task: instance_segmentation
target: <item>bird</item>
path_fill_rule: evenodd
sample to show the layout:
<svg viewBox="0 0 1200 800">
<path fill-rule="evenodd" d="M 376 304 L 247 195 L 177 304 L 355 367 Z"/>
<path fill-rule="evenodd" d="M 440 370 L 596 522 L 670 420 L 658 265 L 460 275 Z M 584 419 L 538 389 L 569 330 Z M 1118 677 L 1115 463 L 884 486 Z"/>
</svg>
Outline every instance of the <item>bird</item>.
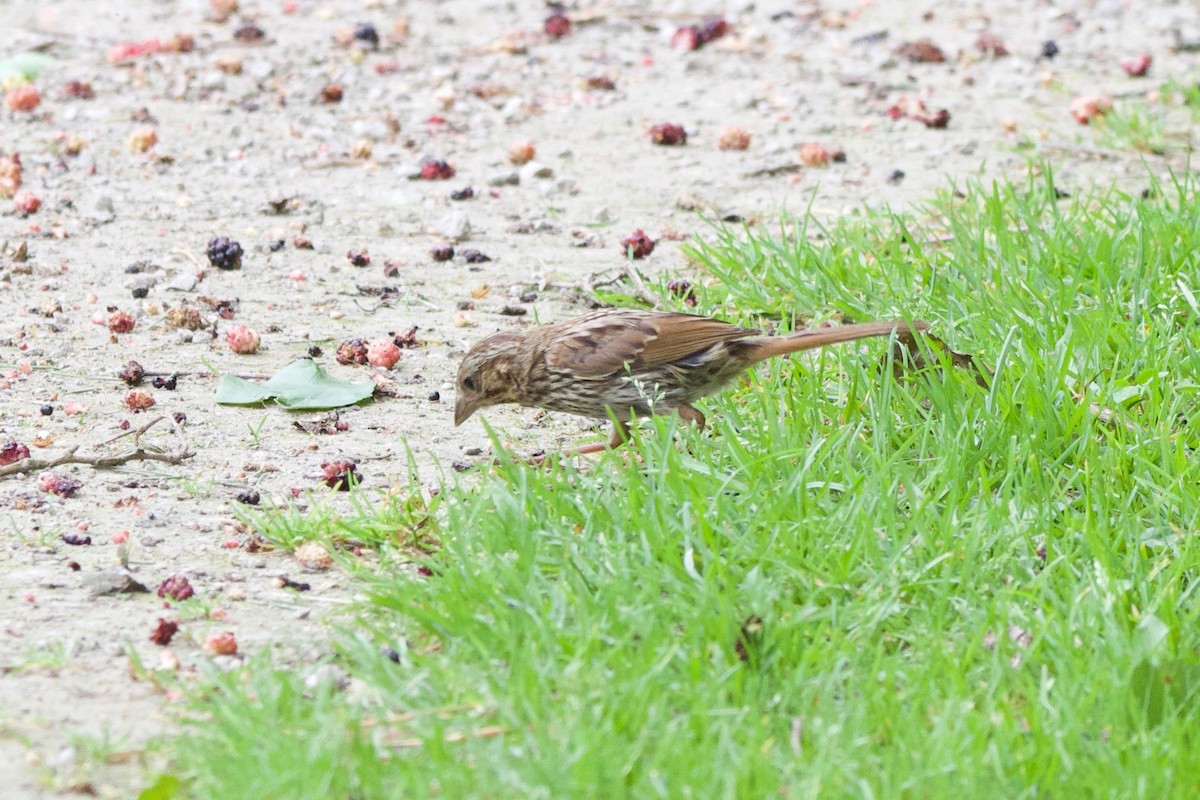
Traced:
<svg viewBox="0 0 1200 800">
<path fill-rule="evenodd" d="M 455 426 L 461 425 L 478 410 L 498 404 L 514 404 L 614 421 L 610 442 L 577 448 L 573 453 L 586 454 L 619 447 L 630 439 L 629 424 L 633 417 L 674 412 L 703 429 L 707 419 L 693 404 L 700 398 L 719 391 L 753 365 L 767 359 L 842 342 L 891 335 L 907 339 L 929 328 L 927 321 L 880 321 L 811 329 L 775 336 L 706 316 L 664 311 L 612 308 L 598 310 L 555 323 L 491 334 L 471 347 L 460 364 L 456 379 Z"/>
</svg>

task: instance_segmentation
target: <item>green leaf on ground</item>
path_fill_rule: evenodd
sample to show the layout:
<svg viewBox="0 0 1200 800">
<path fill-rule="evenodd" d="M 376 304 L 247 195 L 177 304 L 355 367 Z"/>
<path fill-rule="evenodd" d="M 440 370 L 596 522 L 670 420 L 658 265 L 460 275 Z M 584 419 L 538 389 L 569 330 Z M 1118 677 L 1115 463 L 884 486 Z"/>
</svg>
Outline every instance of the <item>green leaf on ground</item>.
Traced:
<svg viewBox="0 0 1200 800">
<path fill-rule="evenodd" d="M 375 387 L 372 381 L 352 382 L 333 378 L 319 365 L 310 359 L 299 359 L 289 364 L 265 382 L 255 382 L 227 374 L 221 375 L 215 396 L 216 403 L 228 405 L 254 405 L 273 399 L 281 406 L 294 410 L 315 410 L 341 407 L 355 404 L 371 397 Z"/>
<path fill-rule="evenodd" d="M 53 62 L 48 56 L 35 53 L 22 53 L 0 61 L 0 79 L 6 78 L 13 75 L 22 77 L 26 80 L 33 80 Z"/>
</svg>

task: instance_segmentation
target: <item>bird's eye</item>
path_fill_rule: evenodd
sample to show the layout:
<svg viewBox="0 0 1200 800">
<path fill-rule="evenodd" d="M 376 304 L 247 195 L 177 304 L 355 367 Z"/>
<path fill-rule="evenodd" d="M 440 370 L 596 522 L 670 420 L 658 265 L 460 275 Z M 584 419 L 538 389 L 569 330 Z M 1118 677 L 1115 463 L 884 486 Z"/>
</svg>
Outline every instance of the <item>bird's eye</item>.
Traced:
<svg viewBox="0 0 1200 800">
<path fill-rule="evenodd" d="M 463 379 L 463 387 L 470 391 L 476 391 L 476 382 L 473 376 L 468 376 Z"/>
</svg>

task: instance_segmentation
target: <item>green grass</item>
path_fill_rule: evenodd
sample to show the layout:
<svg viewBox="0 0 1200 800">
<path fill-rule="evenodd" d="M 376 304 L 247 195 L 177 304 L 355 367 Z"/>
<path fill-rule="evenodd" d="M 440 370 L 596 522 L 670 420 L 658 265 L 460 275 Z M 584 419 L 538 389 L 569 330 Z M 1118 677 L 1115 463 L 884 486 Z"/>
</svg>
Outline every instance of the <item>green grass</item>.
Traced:
<svg viewBox="0 0 1200 800">
<path fill-rule="evenodd" d="M 775 362 L 704 406 L 712 425 L 704 435 L 662 417 L 639 425 L 635 459 L 619 453 L 543 470 L 509 462 L 442 488 L 430 517 L 412 496 L 358 508 L 339 537 L 372 545 L 380 556 L 355 571 L 370 599 L 320 670 L 255 658 L 239 673 L 208 677 L 194 692 L 192 723 L 172 757 L 187 796 L 201 798 L 567 797 L 758 798 L 1191 798 L 1200 793 L 1200 615 L 1195 586 L 1200 569 L 1200 383 L 1200 223 L 1192 181 L 1158 186 L 1149 201 L 1109 191 L 1058 201 L 1048 180 L 1021 186 L 965 187 L 908 216 L 873 215 L 822 226 L 812 219 L 785 220 L 782 235 L 722 229 L 689 251 L 705 279 L 697 310 L 762 324 L 796 319 L 918 317 L 934 321 L 934 334 L 996 370 L 987 389 L 965 370 L 933 369 L 893 379 L 881 341 Z M 275 512 L 257 526 L 281 545 L 330 537 L 329 510 Z M 425 543 L 427 578 L 411 570 L 417 536 Z"/>
</svg>

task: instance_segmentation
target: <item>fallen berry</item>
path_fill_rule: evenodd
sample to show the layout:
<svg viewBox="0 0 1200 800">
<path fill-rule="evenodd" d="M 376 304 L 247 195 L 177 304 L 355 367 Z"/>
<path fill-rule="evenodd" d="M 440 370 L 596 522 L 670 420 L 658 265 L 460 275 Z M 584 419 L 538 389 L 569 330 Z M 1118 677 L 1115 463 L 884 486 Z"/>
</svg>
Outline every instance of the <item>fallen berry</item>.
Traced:
<svg viewBox="0 0 1200 800">
<path fill-rule="evenodd" d="M 1146 75 L 1152 63 L 1152 58 L 1150 54 L 1146 53 L 1141 54 L 1122 60 L 1120 63 L 1121 68 L 1131 77 L 1141 77 Z"/>
<path fill-rule="evenodd" d="M 830 153 L 822 144 L 809 142 L 801 146 L 799 153 L 799 157 L 802 164 L 808 167 L 822 167 L 827 165 L 830 159 Z"/>
<path fill-rule="evenodd" d="M 160 376 L 155 377 L 152 381 L 152 386 L 157 389 L 162 389 L 168 391 L 174 391 L 177 387 L 177 376 L 173 375 L 164 378 Z"/>
<path fill-rule="evenodd" d="M 14 197 L 14 207 L 17 212 L 25 215 L 29 215 L 37 212 L 41 205 L 41 201 L 39 197 L 32 192 L 27 190 L 19 190 Z"/>
<path fill-rule="evenodd" d="M 153 643 L 160 646 L 165 646 L 169 644 L 179 627 L 177 622 L 166 620 L 159 618 L 155 630 L 150 633 L 149 640 Z"/>
<path fill-rule="evenodd" d="M 152 395 L 143 391 L 136 390 L 128 392 L 124 399 L 125 406 L 135 413 L 143 411 L 155 405 L 155 401 Z"/>
<path fill-rule="evenodd" d="M 60 89 L 60 94 L 64 97 L 68 97 L 87 100 L 93 99 L 95 95 L 94 91 L 90 83 L 83 81 L 73 80 L 64 84 Z"/>
<path fill-rule="evenodd" d="M 1056 42 L 1052 40 L 1048 40 L 1042 44 L 1041 55 L 1044 59 L 1052 60 L 1060 52 Z"/>
<path fill-rule="evenodd" d="M 35 86 L 26 84 L 13 87 L 5 93 L 5 104 L 9 111 L 16 112 L 32 112 L 40 103 L 40 93 Z"/>
<path fill-rule="evenodd" d="M 367 363 L 372 366 L 390 369 L 400 360 L 402 354 L 400 349 L 392 339 L 381 339 L 371 343 L 367 352 Z"/>
<path fill-rule="evenodd" d="M 694 25 L 680 26 L 672 36 L 671 43 L 671 48 L 685 52 L 699 49 L 702 45 L 700 34 L 700 29 Z"/>
<path fill-rule="evenodd" d="M 259 504 L 261 500 L 260 493 L 254 489 L 246 489 L 236 494 L 235 499 L 240 503 L 255 506 Z"/>
<path fill-rule="evenodd" d="M 742 129 L 735 127 L 724 129 L 720 135 L 718 141 L 718 149 L 724 151 L 737 151 L 746 150 L 749 146 L 751 138 L 749 133 Z"/>
<path fill-rule="evenodd" d="M 296 548 L 294 555 L 298 562 L 307 569 L 315 571 L 323 571 L 332 566 L 333 560 L 325 546 L 318 542 L 309 541 L 303 543 Z"/>
<path fill-rule="evenodd" d="M 637 260 L 642 259 L 650 255 L 654 251 L 655 243 L 643 230 L 638 229 L 621 241 L 622 252 L 630 258 Z"/>
<path fill-rule="evenodd" d="M 333 104 L 340 103 L 344 95 L 344 90 L 339 84 L 328 84 L 322 88 L 318 96 L 318 102 L 325 104 Z"/>
<path fill-rule="evenodd" d="M 14 440 L 9 440 L 0 447 L 0 466 L 4 466 L 18 462 L 29 458 L 30 452 L 27 446 Z"/>
<path fill-rule="evenodd" d="M 157 132 L 155 128 L 147 125 L 136 128 L 130 137 L 128 144 L 131 151 L 137 153 L 145 153 L 156 145 L 158 141 Z"/>
<path fill-rule="evenodd" d="M 462 255 L 465 261 L 471 264 L 489 262 L 492 260 L 489 256 L 476 249 L 466 249 L 462 251 Z"/>
<path fill-rule="evenodd" d="M 341 491 L 347 491 L 351 488 L 351 484 L 357 485 L 361 484 L 362 478 L 356 464 L 352 461 L 343 459 L 322 463 L 323 480 L 326 486 Z"/>
<path fill-rule="evenodd" d="M 468 200 L 474 197 L 474 190 L 470 185 L 459 190 L 452 191 L 449 196 L 451 200 L 456 201 Z"/>
<path fill-rule="evenodd" d="M 185 303 L 168 310 L 164 318 L 167 327 L 172 329 L 181 328 L 193 331 L 199 330 L 207 325 L 196 306 Z"/>
<path fill-rule="evenodd" d="M 190 598 L 194 595 L 194 590 L 189 581 L 185 576 L 179 575 L 172 575 L 163 581 L 157 591 L 157 596 L 161 598 L 169 598 L 176 601 L 181 601 Z"/>
<path fill-rule="evenodd" d="M 1002 38 L 998 35 L 989 31 L 984 31 L 978 38 L 975 44 L 976 49 L 986 55 L 996 58 L 1007 56 L 1009 52 L 1006 47 Z"/>
<path fill-rule="evenodd" d="M 206 249 L 206 254 L 212 266 L 222 270 L 233 270 L 241 268 L 243 251 L 239 243 L 223 236 L 210 239 Z"/>
<path fill-rule="evenodd" d="M 338 347 L 335 354 L 337 362 L 344 365 L 357 364 L 368 364 L 367 357 L 368 346 L 364 339 L 357 338 L 353 338 L 343 341 Z"/>
<path fill-rule="evenodd" d="M 1078 123 L 1082 125 L 1088 124 L 1097 117 L 1102 116 L 1112 109 L 1112 100 L 1109 96 L 1102 94 L 1092 94 L 1078 97 L 1073 100 L 1069 107 L 1069 111 Z"/>
<path fill-rule="evenodd" d="M 423 162 L 420 169 L 419 178 L 422 180 L 447 180 L 454 177 L 456 173 L 455 169 L 444 160 L 431 159 Z"/>
<path fill-rule="evenodd" d="M 392 340 L 396 346 L 405 349 L 421 348 L 422 344 L 416 337 L 418 326 L 412 326 L 409 330 L 402 334 L 398 334 L 394 335 Z"/>
<path fill-rule="evenodd" d="M 943 51 L 927 37 L 916 41 L 903 44 L 896 50 L 896 54 L 914 63 L 941 63 L 946 61 L 946 57 Z"/>
<path fill-rule="evenodd" d="M 380 38 L 374 26 L 369 23 L 364 23 L 357 26 L 353 32 L 353 39 L 366 45 L 372 49 L 378 49 L 380 42 Z"/>
<path fill-rule="evenodd" d="M 134 317 L 126 311 L 116 311 L 107 318 L 107 326 L 110 331 L 118 334 L 131 332 L 135 327 L 136 322 Z"/>
<path fill-rule="evenodd" d="M 614 79 L 607 75 L 596 75 L 587 78 L 584 85 L 587 89 L 597 91 L 613 91 L 617 88 Z"/>
<path fill-rule="evenodd" d="M 60 473 L 44 472 L 39 477 L 39 486 L 42 491 L 66 498 L 73 496 L 78 489 L 82 487 L 82 482 L 74 477 Z"/>
<path fill-rule="evenodd" d="M 253 24 L 244 24 L 234 31 L 233 37 L 235 40 L 245 44 L 258 44 L 263 42 L 266 38 L 266 34 L 265 30 L 258 26 Z"/>
<path fill-rule="evenodd" d="M 369 266 L 370 262 L 370 257 L 366 249 L 362 250 L 352 250 L 347 253 L 347 258 L 352 265 L 360 268 Z"/>
<path fill-rule="evenodd" d="M 39 409 L 39 413 L 43 416 L 49 416 L 53 414 L 54 409 L 51 404 L 42 404 Z"/>
<path fill-rule="evenodd" d="M 66 534 L 62 534 L 60 538 L 65 544 L 73 546 L 85 546 L 93 544 L 90 536 L 83 536 L 73 533 L 68 533 Z"/>
<path fill-rule="evenodd" d="M 427 397 L 428 401 L 435 403 L 440 402 L 440 392 L 435 390 L 430 392 Z"/>
<path fill-rule="evenodd" d="M 562 11 L 557 11 L 545 19 L 543 27 L 545 33 L 553 39 L 560 39 L 570 34 L 573 26 L 570 20 Z"/>
<path fill-rule="evenodd" d="M 0 198 L 8 198 L 14 196 L 22 181 L 22 167 L 19 154 L 14 152 L 6 156 L 0 156 Z"/>
<path fill-rule="evenodd" d="M 455 254 L 455 250 L 453 245 L 449 243 L 441 243 L 431 248 L 430 253 L 433 260 L 437 262 L 442 262 L 447 261 L 453 258 Z"/>
<path fill-rule="evenodd" d="M 687 133 L 682 126 L 670 123 L 663 123 L 652 126 L 648 131 L 651 141 L 655 144 L 666 146 L 681 146 L 687 143 Z"/>
<path fill-rule="evenodd" d="M 233 632 L 224 632 L 207 636 L 202 645 L 203 649 L 215 655 L 226 656 L 236 655 L 238 651 L 238 647 L 236 637 Z"/>
<path fill-rule="evenodd" d="M 708 44 L 718 39 L 722 38 L 730 32 L 731 27 L 727 21 L 722 17 L 708 17 L 699 30 L 699 37 L 702 44 Z"/>
<path fill-rule="evenodd" d="M 257 331 L 243 324 L 238 323 L 226 333 L 226 342 L 232 351 L 239 354 L 254 354 L 259 348 L 261 341 Z"/>
<path fill-rule="evenodd" d="M 513 165 L 523 165 L 534 159 L 536 155 L 536 147 L 532 142 L 526 141 L 518 141 L 509 146 L 508 159 Z"/>
</svg>

